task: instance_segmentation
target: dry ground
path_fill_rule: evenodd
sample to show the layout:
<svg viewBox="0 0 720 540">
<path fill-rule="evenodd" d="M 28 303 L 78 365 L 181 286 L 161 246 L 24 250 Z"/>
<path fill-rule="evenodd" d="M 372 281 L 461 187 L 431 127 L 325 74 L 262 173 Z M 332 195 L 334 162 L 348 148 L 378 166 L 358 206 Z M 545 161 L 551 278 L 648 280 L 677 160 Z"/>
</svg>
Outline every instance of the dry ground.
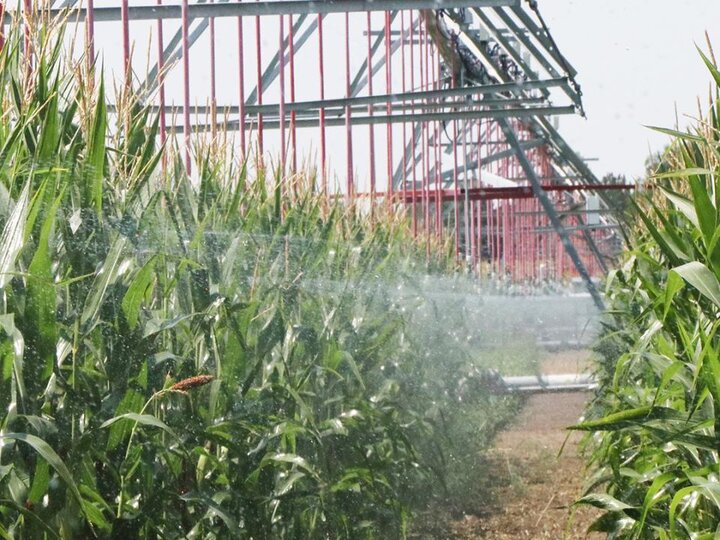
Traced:
<svg viewBox="0 0 720 540">
<path fill-rule="evenodd" d="M 493 476 L 493 505 L 478 510 L 478 514 L 453 522 L 448 537 L 465 540 L 486 539 L 498 540 L 521 539 L 580 539 L 584 538 L 601 539 L 602 535 L 586 535 L 585 531 L 595 515 L 591 509 L 581 508 L 571 515 L 570 506 L 581 492 L 584 473 L 584 461 L 578 454 L 579 434 L 573 433 L 565 444 L 567 434 L 566 427 L 578 421 L 589 394 L 579 393 L 533 395 L 515 422 L 497 438 L 489 460 L 493 470 L 488 472 Z M 587 361 L 587 352 L 566 352 L 551 355 L 543 364 L 542 373 L 570 373 L 583 370 Z M 564 451 L 557 457 L 564 443 Z"/>
</svg>

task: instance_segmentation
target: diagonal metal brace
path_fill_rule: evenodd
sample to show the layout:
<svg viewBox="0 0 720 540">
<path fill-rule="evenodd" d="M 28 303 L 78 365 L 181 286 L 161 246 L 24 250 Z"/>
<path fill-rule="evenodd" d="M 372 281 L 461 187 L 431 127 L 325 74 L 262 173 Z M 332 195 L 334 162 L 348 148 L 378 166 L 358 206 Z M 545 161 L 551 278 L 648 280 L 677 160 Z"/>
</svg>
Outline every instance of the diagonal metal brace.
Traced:
<svg viewBox="0 0 720 540">
<path fill-rule="evenodd" d="M 548 216 L 552 226 L 559 236 L 565 250 L 578 271 L 596 305 L 601 311 L 605 310 L 604 302 L 580 256 L 571 241 L 568 233 L 563 225 L 553 204 L 542 187 L 532 166 L 518 140 L 507 119 L 498 117 L 497 121 L 501 128 L 509 145 L 516 150 L 516 156 L 527 178 L 530 182 L 534 193 Z"/>
</svg>

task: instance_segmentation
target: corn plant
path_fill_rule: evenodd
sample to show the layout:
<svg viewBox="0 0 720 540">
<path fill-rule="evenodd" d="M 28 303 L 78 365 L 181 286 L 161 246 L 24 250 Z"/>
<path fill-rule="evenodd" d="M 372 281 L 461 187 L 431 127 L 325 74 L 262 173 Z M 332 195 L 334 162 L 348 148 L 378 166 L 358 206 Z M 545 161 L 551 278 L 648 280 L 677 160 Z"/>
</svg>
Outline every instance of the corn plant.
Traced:
<svg viewBox="0 0 720 540">
<path fill-rule="evenodd" d="M 12 28 L 0 53 L 0 266 L 0 536 L 7 538 L 381 538 L 406 536 L 412 514 L 430 501 L 447 470 L 448 447 L 443 426 L 462 424 L 461 410 L 493 412 L 499 420 L 486 424 L 483 442 L 518 402 L 485 396 L 470 382 L 480 372 L 466 362 L 468 355 L 439 327 L 429 345 L 425 329 L 414 328 L 404 305 L 388 290 L 417 289 L 413 302 L 425 302 L 413 275 L 455 271 L 448 248 L 436 246 L 437 258 L 425 261 L 425 239 L 413 239 L 405 217 L 393 207 L 369 217 L 353 207 L 315 195 L 311 176 L 290 179 L 231 155 L 227 140 L 197 142 L 197 179 L 190 179 L 175 151 L 158 146 L 158 121 L 125 87 L 120 111 L 109 115 L 102 74 L 66 53 L 60 24 L 44 20 L 27 50 L 22 32 Z M 454 376 L 437 380 L 439 358 Z M 450 390 L 462 381 L 466 406 Z"/>
<path fill-rule="evenodd" d="M 671 169 L 654 177 L 651 193 L 636 202 L 636 226 L 629 234 L 630 247 L 624 264 L 610 276 L 607 288 L 609 310 L 603 339 L 599 344 L 601 389 L 589 412 L 589 419 L 574 428 L 593 432 L 591 462 L 596 466 L 586 496 L 579 501 L 605 510 L 591 529 L 609 533 L 610 538 L 716 538 L 720 532 L 719 461 L 720 438 L 720 341 L 717 335 L 720 306 L 720 156 L 718 150 L 720 139 L 720 73 L 712 59 L 700 52 L 716 84 L 715 97 L 708 114 L 691 131 L 661 130 L 675 138 L 664 164 Z"/>
</svg>

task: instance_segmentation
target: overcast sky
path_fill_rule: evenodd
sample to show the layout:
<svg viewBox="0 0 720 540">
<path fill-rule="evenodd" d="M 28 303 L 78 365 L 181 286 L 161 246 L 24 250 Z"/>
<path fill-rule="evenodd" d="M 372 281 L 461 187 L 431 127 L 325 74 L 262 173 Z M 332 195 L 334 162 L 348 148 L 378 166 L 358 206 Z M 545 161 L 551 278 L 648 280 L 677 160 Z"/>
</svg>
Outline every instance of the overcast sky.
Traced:
<svg viewBox="0 0 720 540">
<path fill-rule="evenodd" d="M 582 86 L 588 120 L 563 116 L 559 129 L 582 156 L 599 159 L 589 163 L 598 176 L 612 171 L 633 176 L 642 174 L 644 161 L 650 149 L 659 150 L 670 140 L 667 136 L 651 132 L 642 125 L 674 126 L 676 105 L 681 124 L 687 124 L 687 116 L 697 116 L 697 96 L 702 95 L 703 106 L 707 103 L 710 76 L 695 49 L 695 42 L 706 51 L 704 31 L 708 31 L 720 60 L 720 0 L 539 0 L 540 9 L 560 49 L 579 72 L 578 80 Z"/>
</svg>

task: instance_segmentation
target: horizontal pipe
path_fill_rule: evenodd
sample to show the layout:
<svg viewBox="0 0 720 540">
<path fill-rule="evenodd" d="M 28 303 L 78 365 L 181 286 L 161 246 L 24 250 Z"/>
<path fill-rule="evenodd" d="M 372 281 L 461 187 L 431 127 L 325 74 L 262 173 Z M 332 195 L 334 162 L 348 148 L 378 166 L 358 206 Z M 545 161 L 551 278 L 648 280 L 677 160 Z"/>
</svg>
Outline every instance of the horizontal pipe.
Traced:
<svg viewBox="0 0 720 540">
<path fill-rule="evenodd" d="M 481 161 L 483 166 L 486 166 L 490 163 L 497 161 L 514 157 L 516 150 L 513 148 L 507 150 L 499 151 L 483 157 Z M 532 139 L 534 140 L 520 141 L 520 147 L 524 150 L 529 150 L 547 144 L 547 141 L 540 139 Z M 447 170 L 442 173 L 442 180 L 446 182 L 450 181 L 454 176 L 455 170 Z M 479 166 L 478 161 L 473 159 L 467 162 L 467 167 L 471 169 Z M 485 146 L 489 148 L 490 143 L 484 142 Z M 504 140 L 501 144 L 507 144 Z"/>
<path fill-rule="evenodd" d="M 558 392 L 581 391 L 590 391 L 597 387 L 597 383 L 594 377 L 589 374 L 558 374 L 556 375 L 514 376 L 497 378 L 493 388 L 503 393 L 541 393 Z"/>
<path fill-rule="evenodd" d="M 617 229 L 621 228 L 621 224 L 609 223 L 610 224 L 587 225 L 569 227 L 565 227 L 565 230 L 572 232 L 581 231 L 597 230 L 610 229 Z M 537 234 L 544 234 L 555 230 L 551 228 L 537 228 L 530 232 Z M 596 211 L 596 213 L 600 213 L 604 214 L 604 211 Z"/>
<path fill-rule="evenodd" d="M 549 115 L 575 114 L 575 106 L 563 106 L 559 107 L 546 107 L 499 109 L 475 111 L 380 115 L 358 117 L 360 116 L 352 116 L 352 126 L 363 125 L 382 125 L 404 123 L 432 122 L 436 121 L 449 122 L 455 120 L 467 120 L 489 118 L 524 118 Z M 319 118 L 300 119 L 296 122 L 297 128 L 308 127 L 317 127 L 319 123 Z M 325 118 L 325 126 L 345 126 L 345 118 L 335 118 Z M 220 127 L 230 130 L 235 130 L 239 128 L 239 121 L 231 121 L 215 127 Z M 196 132 L 210 131 L 213 125 L 205 123 L 194 126 Z M 274 119 L 263 123 L 264 127 L 270 129 L 279 128 L 279 122 Z M 252 120 L 248 120 L 244 129 L 250 129 L 253 124 Z M 180 130 L 183 126 L 178 125 L 167 128 L 171 130 Z"/>
<path fill-rule="evenodd" d="M 520 5 L 520 0 L 323 0 L 279 0 L 275 1 L 240 2 L 193 4 L 188 7 L 188 19 L 207 18 L 258 16 L 298 15 L 405 10 L 420 9 L 452 9 L 470 7 L 516 7 Z M 181 19 L 181 5 L 148 5 L 146 6 L 130 6 L 129 11 L 129 20 Z M 95 23 L 117 21 L 121 20 L 120 7 L 94 8 L 93 14 Z M 87 9 L 83 8 L 61 9 L 48 9 L 51 16 L 68 14 L 70 18 L 80 21 L 85 21 Z M 14 10 L 5 13 L 4 23 L 11 22 Z"/>
<path fill-rule="evenodd" d="M 598 387 L 597 383 L 587 383 L 589 384 L 545 385 L 540 385 L 517 387 L 518 388 L 510 387 L 505 390 L 505 393 L 534 394 L 560 393 L 569 392 L 589 392 L 594 390 Z"/>
<path fill-rule="evenodd" d="M 564 211 L 561 209 L 557 210 L 561 216 L 579 215 L 596 214 L 600 213 L 605 214 L 617 213 L 619 210 L 615 209 L 611 209 L 601 208 L 603 209 L 587 210 L 578 210 Z M 527 216 L 534 215 L 545 215 L 545 211 L 522 211 L 518 212 L 514 212 L 514 215 L 523 215 Z"/>
<path fill-rule="evenodd" d="M 331 107 L 366 106 L 376 104 L 399 103 L 409 101 L 479 95 L 489 95 L 512 91 L 525 91 L 555 87 L 561 85 L 566 79 L 550 79 L 538 81 L 530 81 L 522 83 L 512 83 L 494 84 L 426 91 L 419 91 L 346 98 L 303 101 L 285 104 L 286 111 L 298 111 L 326 109 Z M 245 111 L 250 114 L 278 112 L 279 104 L 267 104 L 262 107 L 248 104 Z M 218 105 L 216 110 L 237 115 L 239 107 L 235 106 L 222 106 Z M 479 100 L 470 104 L 480 104 L 495 105 L 504 103 L 504 100 Z M 541 98 L 520 98 L 506 101 L 509 103 L 534 102 Z M 210 110 L 210 107 L 192 107 L 200 114 Z M 169 106 L 165 110 L 172 112 L 180 110 L 180 108 Z M 447 105 L 462 106 L 467 102 L 455 102 Z"/>
<path fill-rule="evenodd" d="M 486 107 L 536 105 L 546 103 L 544 98 L 536 98 L 506 99 L 490 99 L 472 102 L 417 102 L 404 104 L 400 103 L 393 105 L 393 109 L 422 110 L 433 110 L 449 108 L 457 110 L 476 110 Z M 349 105 L 307 108 L 304 102 L 283 104 L 286 112 L 315 113 L 320 110 L 325 111 L 326 116 L 342 116 Z M 228 106 L 218 105 L 214 107 L 208 106 L 192 106 L 189 111 L 193 115 L 206 115 L 214 112 L 221 116 L 228 114 L 239 114 L 239 107 L 234 105 Z M 279 114 L 280 104 L 264 104 L 262 105 L 246 105 L 244 109 L 246 114 L 261 114 L 266 115 Z M 183 105 L 168 105 L 164 107 L 164 111 L 171 114 L 183 112 Z M 350 108 L 352 112 L 366 112 L 369 106 L 353 104 Z M 388 103 L 383 102 L 370 105 L 375 110 L 385 110 Z M 147 108 L 152 113 L 160 112 L 160 106 L 152 105 Z M 112 112 L 117 111 L 117 106 L 111 105 L 107 109 Z M 314 114 L 306 116 L 314 118 Z M 354 102 L 352 98 L 348 102 Z"/>
<path fill-rule="evenodd" d="M 497 200 L 533 198 L 535 196 L 531 186 L 517 186 L 515 187 L 491 187 L 471 188 L 467 190 L 468 200 L 474 201 L 481 200 Z M 630 184 L 577 184 L 575 185 L 541 185 L 543 191 L 548 192 L 602 191 L 611 190 L 635 190 L 637 186 Z M 442 189 L 440 193 L 442 200 L 446 202 L 454 200 L 454 190 L 448 189 Z M 413 202 L 413 194 L 408 192 L 407 196 L 399 198 L 401 202 L 409 203 Z M 355 193 L 359 197 L 368 196 L 368 193 Z M 459 193 L 464 197 L 465 195 L 465 189 L 460 188 Z M 386 193 L 376 193 L 376 197 L 383 197 Z"/>
<path fill-rule="evenodd" d="M 334 106 L 383 104 L 417 100 L 457 97 L 464 97 L 476 95 L 484 95 L 501 94 L 507 92 L 521 92 L 539 89 L 545 89 L 559 86 L 567 80 L 563 78 L 519 83 L 508 83 L 468 86 L 457 88 L 448 88 L 437 90 L 417 91 L 376 95 L 357 97 L 300 102 L 304 106 L 315 108 Z"/>
</svg>

